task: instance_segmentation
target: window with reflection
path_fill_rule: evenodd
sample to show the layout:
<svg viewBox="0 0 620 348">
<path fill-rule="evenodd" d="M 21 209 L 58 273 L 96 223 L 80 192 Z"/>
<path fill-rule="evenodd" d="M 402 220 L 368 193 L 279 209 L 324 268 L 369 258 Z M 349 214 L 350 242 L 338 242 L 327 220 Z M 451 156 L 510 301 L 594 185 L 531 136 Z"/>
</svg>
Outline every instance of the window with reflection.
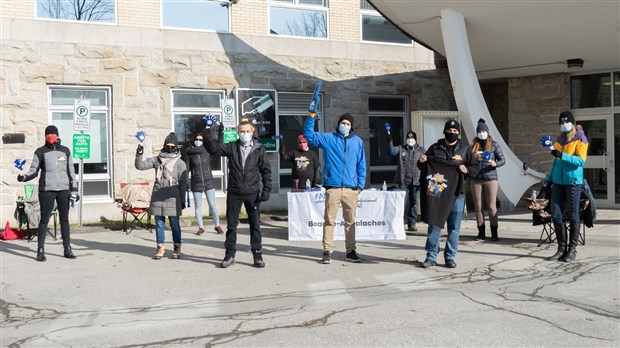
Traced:
<svg viewBox="0 0 620 348">
<path fill-rule="evenodd" d="M 571 105 L 573 109 L 582 108 L 586 108 L 607 107 L 611 106 L 612 87 L 611 80 L 611 73 L 604 73 L 600 74 L 596 74 L 572 76 L 570 85 L 571 91 Z"/>
<path fill-rule="evenodd" d="M 62 1 L 54 0 L 36 0 L 36 17 L 42 19 L 50 19 L 76 21 L 108 23 L 116 23 L 116 0 L 66 0 Z"/>
<path fill-rule="evenodd" d="M 178 0 L 162 0 L 162 26 L 166 28 L 172 28 L 196 30 L 202 30 L 222 32 L 230 32 L 230 9 L 231 3 L 227 0 L 202 0 L 198 1 Z"/>
<path fill-rule="evenodd" d="M 365 0 L 360 0 L 361 20 L 361 25 L 362 41 L 384 43 L 411 45 L 413 41 L 399 29 L 386 19 L 378 12 Z"/>
<path fill-rule="evenodd" d="M 328 36 L 328 9 L 326 0 L 271 0 L 269 4 L 269 30 L 271 35 L 277 35 L 295 37 L 318 38 L 326 39 Z"/>
</svg>

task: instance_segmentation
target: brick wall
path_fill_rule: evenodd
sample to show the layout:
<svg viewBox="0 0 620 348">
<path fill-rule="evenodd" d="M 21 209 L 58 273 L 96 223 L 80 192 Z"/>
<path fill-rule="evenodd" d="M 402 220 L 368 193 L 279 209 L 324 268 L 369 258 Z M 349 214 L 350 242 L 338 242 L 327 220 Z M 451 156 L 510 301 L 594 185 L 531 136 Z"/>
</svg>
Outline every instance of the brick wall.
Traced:
<svg viewBox="0 0 620 348">
<path fill-rule="evenodd" d="M 235 4 L 231 5 L 231 32 L 237 35 L 255 35 L 264 36 L 268 35 L 269 26 L 268 23 L 268 0 L 242 0 Z"/>
<path fill-rule="evenodd" d="M 2 0 L 0 3 L 0 16 L 5 18 L 26 19 L 30 19 L 34 18 L 35 14 L 34 0 Z"/>
<path fill-rule="evenodd" d="M 360 5 L 359 1 L 352 1 L 330 1 L 329 22 L 329 39 L 333 41 L 361 42 L 360 24 Z"/>
<path fill-rule="evenodd" d="M 117 1 L 118 25 L 122 26 L 150 28 L 160 28 L 161 24 L 160 15 L 161 17 L 161 12 L 160 8 L 161 0 L 142 0 L 126 1 L 120 0 Z"/>
</svg>

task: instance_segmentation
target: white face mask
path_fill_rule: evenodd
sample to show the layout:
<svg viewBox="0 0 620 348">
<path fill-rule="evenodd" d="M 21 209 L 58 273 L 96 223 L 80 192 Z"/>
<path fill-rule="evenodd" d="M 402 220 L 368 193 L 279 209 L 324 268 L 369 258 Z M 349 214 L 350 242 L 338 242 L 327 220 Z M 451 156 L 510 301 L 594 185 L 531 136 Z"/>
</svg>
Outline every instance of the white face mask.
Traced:
<svg viewBox="0 0 620 348">
<path fill-rule="evenodd" d="M 203 142 L 199 140 L 195 140 L 194 143 L 195 146 L 198 147 L 202 146 Z"/>
<path fill-rule="evenodd" d="M 488 136 L 488 133 L 484 132 L 479 132 L 481 133 L 477 133 L 477 137 L 481 140 L 486 140 Z"/>
<path fill-rule="evenodd" d="M 412 147 L 416 144 L 416 143 L 415 139 L 411 138 L 410 138 L 406 140 L 406 145 Z"/>
<path fill-rule="evenodd" d="M 571 131 L 573 127 L 571 123 L 565 123 L 561 125 L 560 128 L 562 132 L 569 132 Z"/>
<path fill-rule="evenodd" d="M 250 133 L 239 133 L 239 137 L 240 141 L 244 144 L 248 144 L 251 140 L 252 138 L 252 134 Z"/>
</svg>

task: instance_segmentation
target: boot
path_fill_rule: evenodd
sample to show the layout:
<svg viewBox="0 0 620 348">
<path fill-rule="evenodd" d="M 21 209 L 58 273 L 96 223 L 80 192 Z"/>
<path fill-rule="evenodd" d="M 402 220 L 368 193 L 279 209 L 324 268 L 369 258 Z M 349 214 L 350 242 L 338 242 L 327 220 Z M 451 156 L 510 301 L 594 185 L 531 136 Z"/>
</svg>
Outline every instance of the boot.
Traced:
<svg viewBox="0 0 620 348">
<path fill-rule="evenodd" d="M 479 232 L 475 240 L 478 241 L 483 241 L 486 239 L 485 230 L 485 224 L 483 224 L 477 227 Z"/>
<path fill-rule="evenodd" d="M 253 251 L 254 268 L 255 267 L 260 268 L 264 268 L 265 266 L 265 262 L 263 261 L 262 254 L 262 250 L 257 250 L 259 251 Z"/>
<path fill-rule="evenodd" d="M 43 248 L 38 248 L 37 251 L 37 255 L 36 260 L 40 262 L 44 262 L 46 261 L 46 257 Z"/>
<path fill-rule="evenodd" d="M 153 259 L 158 260 L 162 258 L 165 254 L 165 248 L 163 243 L 159 244 L 157 244 L 157 251 L 155 255 L 154 254 Z"/>
<path fill-rule="evenodd" d="M 569 243 L 568 248 L 565 254 L 561 257 L 559 261 L 564 262 L 573 262 L 576 258 L 576 248 L 579 241 L 580 231 L 580 223 L 571 223 L 570 226 Z"/>
<path fill-rule="evenodd" d="M 554 228 L 558 245 L 558 248 L 557 252 L 553 255 L 547 258 L 548 261 L 558 261 L 566 252 L 566 233 L 564 229 L 564 225 L 562 224 L 554 224 Z"/>
<path fill-rule="evenodd" d="M 498 228 L 497 224 L 496 226 L 491 225 L 490 227 L 491 229 L 491 241 L 498 241 Z"/>
<path fill-rule="evenodd" d="M 72 251 L 72 249 L 70 245 L 64 247 L 64 257 L 70 259 L 75 259 L 77 258 Z"/>
<path fill-rule="evenodd" d="M 174 247 L 173 252 L 170 258 L 173 259 L 178 259 L 180 258 L 181 248 L 181 243 L 174 243 Z"/>
</svg>

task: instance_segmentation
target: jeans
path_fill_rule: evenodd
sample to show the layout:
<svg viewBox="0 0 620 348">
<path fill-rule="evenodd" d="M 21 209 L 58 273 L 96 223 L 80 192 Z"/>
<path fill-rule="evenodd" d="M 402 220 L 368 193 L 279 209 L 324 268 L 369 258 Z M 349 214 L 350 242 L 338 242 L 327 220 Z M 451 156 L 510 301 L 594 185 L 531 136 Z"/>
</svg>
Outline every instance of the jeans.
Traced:
<svg viewBox="0 0 620 348">
<path fill-rule="evenodd" d="M 235 257 L 236 251 L 237 231 L 237 227 L 239 223 L 239 216 L 241 209 L 241 205 L 243 204 L 247 213 L 250 227 L 250 236 L 251 252 L 262 250 L 262 239 L 259 221 L 259 208 L 257 203 L 259 192 L 248 194 L 237 194 L 227 193 L 226 208 L 227 228 L 225 242 L 226 256 Z"/>
<path fill-rule="evenodd" d="M 415 226 L 416 224 L 418 214 L 417 213 L 417 205 L 418 195 L 420 190 L 420 186 L 409 183 L 401 186 L 401 189 L 407 191 L 407 200 L 409 207 L 406 213 L 407 221 L 407 225 Z"/>
<path fill-rule="evenodd" d="M 447 224 L 448 238 L 447 237 L 444 253 L 444 260 L 454 260 L 458 249 L 459 236 L 465 201 L 465 195 L 461 195 L 456 198 L 447 220 Z M 428 234 L 425 246 L 425 250 L 427 254 L 426 258 L 432 261 L 436 261 L 437 256 L 439 252 L 439 247 L 441 227 L 430 225 L 428 225 Z"/>
<path fill-rule="evenodd" d="M 54 208 L 54 203 L 56 203 L 60 222 L 60 226 L 63 245 L 66 248 L 70 246 L 69 206 L 70 200 L 70 190 L 64 190 L 62 191 L 41 191 L 38 193 L 41 212 L 40 220 L 37 232 L 37 240 L 38 248 L 44 248 L 48 223 L 51 217 L 51 214 Z"/>
<path fill-rule="evenodd" d="M 552 188 L 551 207 L 552 219 L 555 224 L 563 224 L 564 206 L 567 204 L 571 204 L 568 218 L 572 224 L 579 224 L 580 222 L 579 210 L 580 206 L 581 190 L 581 185 L 565 185 L 553 184 Z M 573 199 L 571 203 L 571 194 Z"/>
<path fill-rule="evenodd" d="M 163 244 L 165 241 L 165 216 L 155 216 L 156 240 L 157 244 Z M 168 216 L 169 221 L 172 232 L 173 242 L 177 244 L 181 244 L 181 230 L 179 222 L 179 216 Z"/>
<path fill-rule="evenodd" d="M 215 199 L 215 189 L 211 189 L 204 192 L 206 196 L 210 214 L 213 218 L 215 227 L 220 226 L 220 222 Z M 195 210 L 195 215 L 198 227 L 200 228 L 204 228 L 203 224 L 202 209 L 202 192 L 198 191 L 193 191 L 194 202 Z"/>
</svg>

